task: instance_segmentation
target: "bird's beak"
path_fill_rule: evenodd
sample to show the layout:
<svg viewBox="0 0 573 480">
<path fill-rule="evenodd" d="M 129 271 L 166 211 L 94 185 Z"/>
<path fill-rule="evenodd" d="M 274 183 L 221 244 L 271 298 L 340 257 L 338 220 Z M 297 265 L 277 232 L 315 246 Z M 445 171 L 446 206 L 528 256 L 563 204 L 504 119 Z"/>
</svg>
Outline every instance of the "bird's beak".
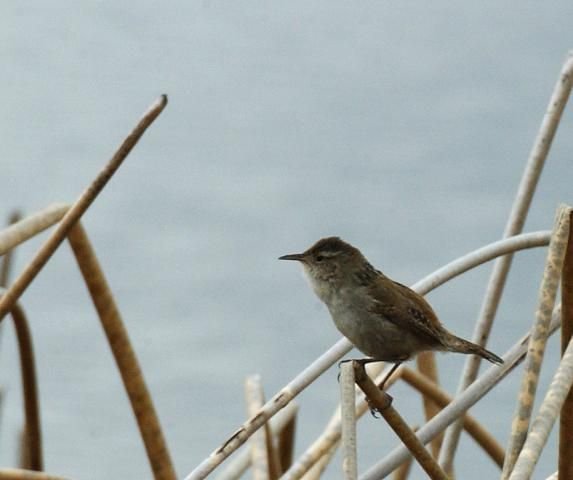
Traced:
<svg viewBox="0 0 573 480">
<path fill-rule="evenodd" d="M 284 255 L 280 257 L 279 256 L 279 260 L 289 260 L 300 261 L 304 261 L 304 255 L 302 254 L 287 254 L 289 255 Z"/>
</svg>

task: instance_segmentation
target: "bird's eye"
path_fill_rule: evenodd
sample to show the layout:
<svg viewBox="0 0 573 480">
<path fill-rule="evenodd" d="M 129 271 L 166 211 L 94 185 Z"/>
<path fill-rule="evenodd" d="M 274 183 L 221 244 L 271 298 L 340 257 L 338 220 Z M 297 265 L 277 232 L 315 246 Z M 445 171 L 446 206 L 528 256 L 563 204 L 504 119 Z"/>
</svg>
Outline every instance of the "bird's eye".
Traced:
<svg viewBox="0 0 573 480">
<path fill-rule="evenodd" d="M 321 262 L 323 261 L 325 257 L 324 256 L 319 254 L 319 255 L 316 256 L 315 259 L 317 262 Z"/>
</svg>

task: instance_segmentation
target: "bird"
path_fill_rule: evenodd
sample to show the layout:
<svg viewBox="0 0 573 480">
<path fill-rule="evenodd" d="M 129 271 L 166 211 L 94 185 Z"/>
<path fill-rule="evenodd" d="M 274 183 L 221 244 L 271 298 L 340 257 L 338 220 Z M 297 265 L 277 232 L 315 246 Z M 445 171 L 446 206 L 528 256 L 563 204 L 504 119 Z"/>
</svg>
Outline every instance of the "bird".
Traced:
<svg viewBox="0 0 573 480">
<path fill-rule="evenodd" d="M 333 236 L 320 239 L 303 253 L 283 255 L 278 260 L 290 260 L 300 262 L 315 294 L 327 307 L 337 329 L 360 351 L 368 357 L 356 360 L 362 365 L 373 362 L 389 362 L 395 364 L 380 385 L 381 389 L 399 365 L 423 351 L 453 352 L 477 355 L 495 364 L 502 365 L 503 359 L 481 346 L 454 335 L 443 326 L 429 303 L 420 295 L 408 287 L 391 279 L 372 266 L 359 249 L 337 237 Z"/>
</svg>

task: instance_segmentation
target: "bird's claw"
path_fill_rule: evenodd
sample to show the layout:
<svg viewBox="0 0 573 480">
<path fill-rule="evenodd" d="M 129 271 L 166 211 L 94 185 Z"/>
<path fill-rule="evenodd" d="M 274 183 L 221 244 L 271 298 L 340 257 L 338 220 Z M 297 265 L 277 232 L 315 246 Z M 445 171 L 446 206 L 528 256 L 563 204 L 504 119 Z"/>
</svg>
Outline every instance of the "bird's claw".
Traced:
<svg viewBox="0 0 573 480">
<path fill-rule="evenodd" d="M 380 418 L 379 411 L 372 403 L 368 398 L 369 397 L 366 397 L 366 401 L 368 405 L 370 412 L 371 415 L 376 419 Z"/>
<path fill-rule="evenodd" d="M 340 369 L 342 364 L 347 363 L 355 360 L 353 359 L 346 359 L 339 361 L 337 364 L 338 368 Z M 340 383 L 340 379 L 341 373 L 339 370 L 337 377 L 337 382 Z"/>
</svg>

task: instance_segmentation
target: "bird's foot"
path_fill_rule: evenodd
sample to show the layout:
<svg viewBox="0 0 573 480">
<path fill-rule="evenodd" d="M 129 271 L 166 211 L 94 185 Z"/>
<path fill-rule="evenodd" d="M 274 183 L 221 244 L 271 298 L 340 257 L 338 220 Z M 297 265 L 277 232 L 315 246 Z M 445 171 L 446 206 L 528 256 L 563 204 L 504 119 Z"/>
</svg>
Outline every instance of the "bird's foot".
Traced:
<svg viewBox="0 0 573 480">
<path fill-rule="evenodd" d="M 380 418 L 379 411 L 373 404 L 369 398 L 367 397 L 365 397 L 366 402 L 368 405 L 370 412 L 371 416 L 375 418 Z"/>
<path fill-rule="evenodd" d="M 373 404 L 373 402 L 367 397 L 365 397 L 365 400 L 369 408 L 371 415 L 375 418 L 380 418 L 381 410 Z M 384 394 L 387 398 L 388 403 L 384 409 L 388 407 L 392 404 L 393 398 L 393 397 L 388 394 Z"/>
</svg>

